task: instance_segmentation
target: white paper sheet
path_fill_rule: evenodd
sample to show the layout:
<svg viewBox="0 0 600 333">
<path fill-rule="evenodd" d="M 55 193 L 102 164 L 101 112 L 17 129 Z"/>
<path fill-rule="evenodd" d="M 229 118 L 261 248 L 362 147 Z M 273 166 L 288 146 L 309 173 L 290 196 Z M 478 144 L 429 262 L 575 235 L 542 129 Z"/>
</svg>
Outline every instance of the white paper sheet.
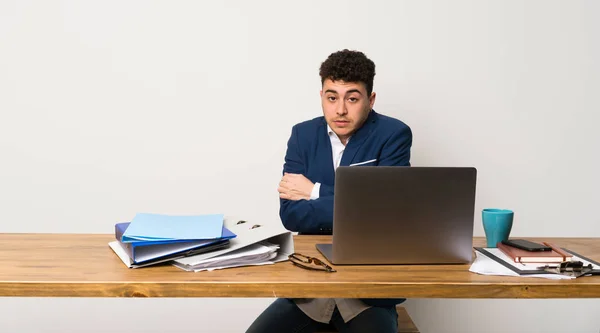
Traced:
<svg viewBox="0 0 600 333">
<path fill-rule="evenodd" d="M 287 260 L 289 255 L 294 252 L 294 246 L 292 233 L 276 223 L 260 224 L 249 221 L 243 221 L 233 218 L 225 218 L 224 226 L 238 236 L 230 240 L 229 246 L 227 248 L 191 256 L 174 260 L 172 264 L 179 268 L 190 271 L 211 270 L 243 266 L 271 264 Z M 274 251 L 268 251 L 261 247 L 253 247 L 253 245 L 262 244 L 268 244 L 263 242 L 279 247 Z M 257 251 L 264 254 L 262 257 L 252 257 L 241 259 L 240 256 L 245 255 L 250 256 L 257 253 L 252 251 Z M 213 264 L 206 266 L 201 266 L 201 264 L 213 262 Z M 215 261 L 206 261 L 215 258 Z M 234 258 L 229 257 L 233 253 Z M 270 254 L 264 255 L 269 252 Z"/>
<path fill-rule="evenodd" d="M 228 268 L 255 265 L 259 265 L 272 264 L 277 261 L 279 247 L 280 246 L 263 241 L 258 243 L 252 244 L 234 251 L 214 257 L 201 260 L 197 260 L 192 264 L 187 264 L 176 261 L 172 264 L 183 270 L 197 272 L 205 270 L 211 270 Z"/>
</svg>

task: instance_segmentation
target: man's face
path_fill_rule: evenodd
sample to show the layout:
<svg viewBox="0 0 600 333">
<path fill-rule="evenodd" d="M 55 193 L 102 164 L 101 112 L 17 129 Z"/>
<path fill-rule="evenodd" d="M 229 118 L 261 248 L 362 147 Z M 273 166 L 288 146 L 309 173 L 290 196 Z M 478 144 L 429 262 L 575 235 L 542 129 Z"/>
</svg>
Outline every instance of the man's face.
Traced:
<svg viewBox="0 0 600 333">
<path fill-rule="evenodd" d="M 362 126 L 374 104 L 376 95 L 373 91 L 370 96 L 367 95 L 366 86 L 363 82 L 355 82 L 333 81 L 327 78 L 323 83 L 323 87 L 321 93 L 321 99 L 324 116 L 329 126 L 338 136 L 345 145 L 348 138 Z"/>
</svg>

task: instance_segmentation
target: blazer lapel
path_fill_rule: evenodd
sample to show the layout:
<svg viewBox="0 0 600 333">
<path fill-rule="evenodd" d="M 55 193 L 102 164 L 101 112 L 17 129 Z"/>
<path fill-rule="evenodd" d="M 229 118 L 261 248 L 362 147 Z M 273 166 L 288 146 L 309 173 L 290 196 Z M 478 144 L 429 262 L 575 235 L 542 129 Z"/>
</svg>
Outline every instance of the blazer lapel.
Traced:
<svg viewBox="0 0 600 333">
<path fill-rule="evenodd" d="M 364 142 L 369 136 L 374 128 L 377 119 L 377 115 L 374 110 L 371 110 L 368 117 L 362 127 L 354 133 L 351 137 L 344 151 L 341 162 L 340 161 L 340 166 L 346 166 L 350 165 L 353 161 L 356 154 Z"/>
<path fill-rule="evenodd" d="M 316 160 L 319 164 L 318 169 L 323 178 L 323 182 L 327 184 L 334 184 L 335 174 L 333 166 L 333 162 L 331 142 L 328 134 L 326 122 L 323 118 L 322 124 L 319 126 L 318 131 L 317 156 Z"/>
</svg>

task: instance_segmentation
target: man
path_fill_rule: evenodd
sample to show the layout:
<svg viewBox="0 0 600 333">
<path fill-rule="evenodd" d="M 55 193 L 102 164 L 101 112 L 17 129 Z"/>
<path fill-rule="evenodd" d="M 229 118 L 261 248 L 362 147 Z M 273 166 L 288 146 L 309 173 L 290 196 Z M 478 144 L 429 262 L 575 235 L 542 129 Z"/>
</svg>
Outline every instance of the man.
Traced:
<svg viewBox="0 0 600 333">
<path fill-rule="evenodd" d="M 320 70 L 322 89 L 320 93 L 323 112 L 323 116 L 295 125 L 287 145 L 283 176 L 278 188 L 280 199 L 280 216 L 283 224 L 287 229 L 304 234 L 330 234 L 332 230 L 335 169 L 339 166 L 409 166 L 412 141 L 412 133 L 409 127 L 401 121 L 377 113 L 373 110 L 376 94 L 372 91 L 376 65 L 362 53 L 357 51 L 344 50 L 331 54 L 322 64 Z M 247 332 L 311 332 L 333 326 L 340 332 L 368 332 L 397 333 L 397 314 L 394 306 L 405 299 L 277 299 L 256 319 Z"/>
</svg>

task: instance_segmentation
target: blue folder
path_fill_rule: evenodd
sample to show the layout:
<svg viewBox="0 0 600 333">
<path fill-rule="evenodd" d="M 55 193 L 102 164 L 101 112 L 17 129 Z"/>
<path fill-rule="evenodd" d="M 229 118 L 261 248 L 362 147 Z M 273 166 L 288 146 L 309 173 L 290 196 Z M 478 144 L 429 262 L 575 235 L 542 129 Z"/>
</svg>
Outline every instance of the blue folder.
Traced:
<svg viewBox="0 0 600 333">
<path fill-rule="evenodd" d="M 147 213 L 138 213 L 131 221 L 129 226 L 123 234 L 120 241 L 124 243 L 132 242 L 140 240 L 144 241 L 183 240 L 201 240 L 218 238 L 222 235 L 223 219 L 223 214 L 193 215 L 189 216 L 179 215 L 170 215 Z"/>
<path fill-rule="evenodd" d="M 228 246 L 229 240 L 237 236 L 228 229 L 222 226 L 222 231 L 219 238 L 199 240 L 173 240 L 151 241 L 139 241 L 121 242 L 123 235 L 129 226 L 131 222 L 115 223 L 115 237 L 123 249 L 124 249 L 131 260 L 131 264 L 147 264 L 156 261 L 163 261 L 169 258 L 174 259 L 206 252 Z"/>
</svg>

